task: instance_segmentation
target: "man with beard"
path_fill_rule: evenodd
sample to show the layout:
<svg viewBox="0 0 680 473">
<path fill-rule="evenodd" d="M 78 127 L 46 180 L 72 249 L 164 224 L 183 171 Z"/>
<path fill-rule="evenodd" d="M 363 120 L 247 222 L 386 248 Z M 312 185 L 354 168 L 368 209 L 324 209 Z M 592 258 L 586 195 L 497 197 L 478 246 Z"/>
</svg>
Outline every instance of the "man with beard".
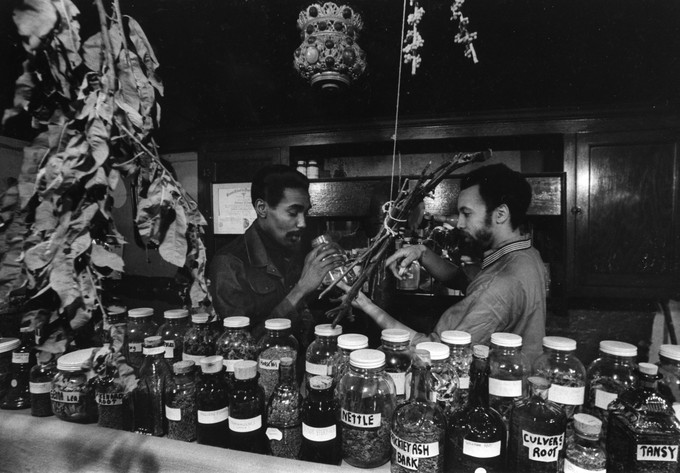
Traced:
<svg viewBox="0 0 680 473">
<path fill-rule="evenodd" d="M 215 310 L 222 317 L 249 316 L 253 335 L 257 339 L 263 335 L 265 320 L 273 318 L 289 318 L 292 323 L 292 332 L 305 348 L 313 333 L 313 319 L 303 299 L 320 286 L 325 273 L 341 264 L 340 256 L 330 256 L 336 251 L 324 245 L 314 249 L 305 256 L 301 251 L 302 232 L 306 227 L 306 217 L 311 205 L 308 191 L 309 181 L 304 175 L 284 165 L 269 165 L 258 171 L 254 177 L 251 189 L 251 200 L 257 215 L 255 222 L 240 236 L 216 253 L 210 265 L 210 288 Z"/>
<path fill-rule="evenodd" d="M 458 203 L 459 217 L 457 228 L 480 246 L 484 253 L 480 271 L 470 281 L 464 298 L 444 312 L 430 335 L 418 333 L 396 320 L 361 293 L 353 303 L 368 315 L 382 328 L 400 328 L 409 330 L 413 344 L 427 340 L 439 341 L 440 334 L 447 330 L 460 330 L 471 334 L 473 344 L 489 344 L 493 332 L 511 332 L 523 336 L 523 350 L 531 362 L 542 352 L 542 339 L 545 335 L 546 302 L 545 283 L 545 267 L 537 250 L 533 248 L 529 237 L 521 233 L 521 225 L 525 220 L 532 193 L 530 185 L 521 175 L 502 164 L 484 166 L 471 172 L 462 180 Z M 385 262 L 398 279 L 406 266 L 417 260 L 437 279 L 447 281 L 454 277 L 458 269 L 422 245 L 414 245 L 398 250 Z"/>
</svg>

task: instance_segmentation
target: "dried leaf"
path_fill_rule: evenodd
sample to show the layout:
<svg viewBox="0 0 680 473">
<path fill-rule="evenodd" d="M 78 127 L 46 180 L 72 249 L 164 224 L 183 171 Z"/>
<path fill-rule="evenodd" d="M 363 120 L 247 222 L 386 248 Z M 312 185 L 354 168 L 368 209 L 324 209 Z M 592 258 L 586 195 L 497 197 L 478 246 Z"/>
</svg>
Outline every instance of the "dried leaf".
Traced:
<svg viewBox="0 0 680 473">
<path fill-rule="evenodd" d="M 13 16 L 19 35 L 23 37 L 24 47 L 28 52 L 32 52 L 40 46 L 42 39 L 46 36 L 55 28 L 58 18 L 56 9 L 50 0 L 24 0 L 20 5 L 15 8 Z"/>
<path fill-rule="evenodd" d="M 156 72 L 159 66 L 159 64 L 152 47 L 138 22 L 129 16 L 124 16 L 127 20 L 130 39 L 138 55 L 146 67 L 148 79 L 155 88 L 159 91 L 160 95 L 163 95 L 163 86 Z"/>
<path fill-rule="evenodd" d="M 51 199 L 44 199 L 37 207 L 35 213 L 35 222 L 33 230 L 35 232 L 51 232 L 56 228 L 58 221 L 55 215 L 55 209 Z"/>
<path fill-rule="evenodd" d="M 184 266 L 186 260 L 187 248 L 187 242 L 186 237 L 187 227 L 186 218 L 182 206 L 175 206 L 175 216 L 174 220 L 169 226 L 160 244 L 159 253 L 164 260 L 170 263 L 180 267 Z"/>
<path fill-rule="evenodd" d="M 50 249 L 50 245 L 48 241 L 45 241 L 34 246 L 26 251 L 24 255 L 24 264 L 29 271 L 37 271 L 43 268 L 50 263 L 54 255 Z"/>
<path fill-rule="evenodd" d="M 102 46 L 101 31 L 88 38 L 82 45 L 82 56 L 86 67 L 92 71 L 99 72 L 102 67 L 102 62 L 104 58 L 104 54 Z"/>
<path fill-rule="evenodd" d="M 105 249 L 103 246 L 94 244 L 96 245 L 92 245 L 91 262 L 96 266 L 102 268 L 106 267 L 112 270 L 122 272 L 124 271 L 124 260 L 118 255 Z"/>
<path fill-rule="evenodd" d="M 81 296 L 80 287 L 77 280 L 74 265 L 74 259 L 70 253 L 70 249 L 62 246 L 58 248 L 54 255 L 53 262 L 49 277 L 49 282 L 50 288 L 56 292 L 60 300 L 60 308 L 64 309 L 74 303 Z"/>
<path fill-rule="evenodd" d="M 61 43 L 66 58 L 69 62 L 70 70 L 74 69 L 82 63 L 82 59 L 79 52 L 81 44 L 80 35 L 80 24 L 76 19 L 80 13 L 77 7 L 69 0 L 60 0 L 54 2 L 61 19 L 55 40 Z"/>
<path fill-rule="evenodd" d="M 96 166 L 100 166 L 104 164 L 109 155 L 109 147 L 108 145 L 109 133 L 101 118 L 97 117 L 92 120 L 87 129 L 87 140 L 90 145 L 91 153 L 96 162 Z"/>
</svg>

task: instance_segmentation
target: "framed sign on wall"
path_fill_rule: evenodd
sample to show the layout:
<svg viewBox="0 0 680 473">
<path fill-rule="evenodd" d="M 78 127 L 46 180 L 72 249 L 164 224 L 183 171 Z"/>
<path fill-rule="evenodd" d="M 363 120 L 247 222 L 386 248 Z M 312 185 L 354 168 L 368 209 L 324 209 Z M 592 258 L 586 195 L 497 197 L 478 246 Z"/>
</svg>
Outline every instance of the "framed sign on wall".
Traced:
<svg viewBox="0 0 680 473">
<path fill-rule="evenodd" d="M 256 213 L 251 202 L 251 182 L 246 182 L 242 183 L 212 183 L 212 189 L 213 223 L 214 221 L 213 231 L 215 235 L 243 234 L 256 218 Z"/>
</svg>

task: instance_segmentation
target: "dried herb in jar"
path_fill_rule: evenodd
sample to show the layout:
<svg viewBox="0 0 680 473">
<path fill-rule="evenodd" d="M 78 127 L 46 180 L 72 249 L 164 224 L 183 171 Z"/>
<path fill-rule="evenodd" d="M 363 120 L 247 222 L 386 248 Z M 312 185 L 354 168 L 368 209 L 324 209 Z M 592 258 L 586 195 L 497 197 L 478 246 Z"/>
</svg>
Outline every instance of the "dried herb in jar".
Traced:
<svg viewBox="0 0 680 473">
<path fill-rule="evenodd" d="M 269 448 L 272 455 L 280 457 L 297 459 L 299 455 L 302 437 L 301 415 L 302 397 L 296 382 L 293 359 L 289 357 L 283 357 L 280 363 L 280 382 L 276 387 L 268 403 L 267 412 L 267 428 L 266 432 L 269 442 Z"/>
<path fill-rule="evenodd" d="M 165 410 L 168 423 L 168 438 L 189 442 L 196 439 L 197 408 L 196 407 L 196 388 L 194 380 L 194 361 L 181 361 L 174 363 L 173 368 L 175 374 L 174 383 L 166 389 L 166 406 Z"/>
</svg>

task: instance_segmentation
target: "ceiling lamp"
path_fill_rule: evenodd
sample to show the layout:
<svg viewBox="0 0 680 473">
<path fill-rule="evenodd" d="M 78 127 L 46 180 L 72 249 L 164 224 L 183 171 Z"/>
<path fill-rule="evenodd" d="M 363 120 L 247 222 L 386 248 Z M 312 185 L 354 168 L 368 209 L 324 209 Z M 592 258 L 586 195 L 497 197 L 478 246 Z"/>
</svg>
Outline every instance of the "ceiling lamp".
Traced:
<svg viewBox="0 0 680 473">
<path fill-rule="evenodd" d="M 356 42 L 363 25 L 361 18 L 350 6 L 344 5 L 339 6 L 331 2 L 321 4 L 313 4 L 300 12 L 297 24 L 303 41 L 294 53 L 294 65 L 299 74 L 313 85 L 326 90 L 335 90 L 349 85 L 363 74 L 366 68 L 365 53 Z"/>
</svg>

